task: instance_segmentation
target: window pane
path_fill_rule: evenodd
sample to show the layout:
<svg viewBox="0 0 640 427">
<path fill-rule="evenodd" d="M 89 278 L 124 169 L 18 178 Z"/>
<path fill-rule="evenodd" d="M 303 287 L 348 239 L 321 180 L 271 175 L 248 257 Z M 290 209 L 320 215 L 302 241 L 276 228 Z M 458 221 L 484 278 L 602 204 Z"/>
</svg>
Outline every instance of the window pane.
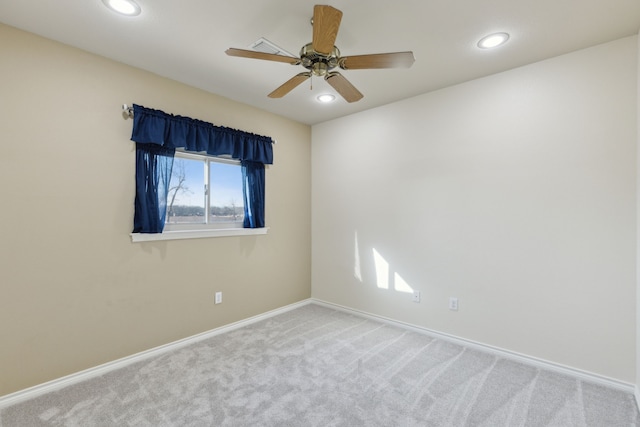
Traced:
<svg viewBox="0 0 640 427">
<path fill-rule="evenodd" d="M 244 219 L 244 213 L 241 166 L 238 164 L 230 164 L 211 161 L 210 166 L 210 222 L 242 222 Z"/>
<path fill-rule="evenodd" d="M 204 170 L 205 164 L 204 160 L 197 160 L 181 158 L 176 154 L 173 167 L 167 200 L 167 210 L 166 223 L 205 223 L 205 215 Z"/>
</svg>

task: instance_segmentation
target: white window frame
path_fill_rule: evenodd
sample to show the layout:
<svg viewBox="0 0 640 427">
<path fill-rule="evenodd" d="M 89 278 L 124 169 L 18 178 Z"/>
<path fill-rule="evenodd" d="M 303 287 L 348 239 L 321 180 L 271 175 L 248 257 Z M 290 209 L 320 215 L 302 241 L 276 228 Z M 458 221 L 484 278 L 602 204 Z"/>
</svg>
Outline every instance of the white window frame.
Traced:
<svg viewBox="0 0 640 427">
<path fill-rule="evenodd" d="M 177 224 L 165 223 L 164 229 L 162 233 L 130 233 L 132 242 L 139 242 L 165 240 L 174 240 L 200 238 L 215 237 L 223 237 L 267 234 L 268 227 L 260 228 L 243 228 L 241 221 L 231 223 L 187 223 Z M 194 160 L 203 160 L 208 165 L 205 169 L 204 183 L 205 187 L 205 221 L 208 221 L 210 210 L 210 192 L 209 194 L 210 170 L 209 163 L 213 162 L 240 165 L 240 161 L 234 159 L 203 154 L 186 152 L 180 149 L 176 149 L 176 158 L 184 158 Z"/>
</svg>

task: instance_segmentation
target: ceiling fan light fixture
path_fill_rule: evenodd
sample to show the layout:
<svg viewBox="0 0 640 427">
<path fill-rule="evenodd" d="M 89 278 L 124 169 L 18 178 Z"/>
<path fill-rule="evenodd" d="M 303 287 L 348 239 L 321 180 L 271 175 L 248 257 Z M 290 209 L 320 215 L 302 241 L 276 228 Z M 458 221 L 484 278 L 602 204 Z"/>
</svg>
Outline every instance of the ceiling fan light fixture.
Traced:
<svg viewBox="0 0 640 427">
<path fill-rule="evenodd" d="M 141 9 L 139 5 L 135 1 L 131 0 L 102 0 L 105 5 L 110 9 L 120 14 L 128 16 L 136 16 L 141 13 Z"/>
<path fill-rule="evenodd" d="M 416 59 L 411 51 L 360 55 L 342 57 L 335 43 L 343 12 L 328 5 L 314 5 L 312 41 L 301 48 L 299 58 L 270 52 L 230 48 L 224 52 L 230 56 L 241 57 L 287 63 L 292 65 L 304 67 L 307 71 L 298 73 L 266 96 L 270 98 L 281 98 L 313 76 L 321 77 L 346 101 L 350 103 L 361 100 L 364 95 L 340 73 L 333 70 L 337 67 L 347 70 L 393 68 L 409 68 Z M 328 97 L 317 97 L 318 102 L 332 102 L 336 97 L 332 95 Z"/>
<path fill-rule="evenodd" d="M 329 103 L 334 101 L 336 97 L 332 94 L 320 94 L 322 95 L 318 95 L 316 99 L 320 102 L 323 103 Z"/>
<path fill-rule="evenodd" d="M 507 42 L 510 37 L 508 33 L 502 32 L 497 32 L 499 33 L 494 33 L 486 36 L 479 40 L 477 46 L 482 49 L 489 49 L 497 47 L 502 45 Z"/>
</svg>

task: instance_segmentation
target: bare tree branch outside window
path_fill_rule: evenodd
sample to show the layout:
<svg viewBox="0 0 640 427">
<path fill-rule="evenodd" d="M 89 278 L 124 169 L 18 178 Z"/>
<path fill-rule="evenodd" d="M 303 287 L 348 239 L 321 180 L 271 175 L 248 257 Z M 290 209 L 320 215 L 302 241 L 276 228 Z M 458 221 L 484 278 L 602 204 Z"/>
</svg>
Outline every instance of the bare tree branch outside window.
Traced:
<svg viewBox="0 0 640 427">
<path fill-rule="evenodd" d="M 192 194 L 189 188 L 186 184 L 187 179 L 184 160 L 180 159 L 176 159 L 174 162 L 171 181 L 173 185 L 169 188 L 168 195 L 171 198 L 167 208 L 168 214 L 168 222 L 170 222 L 172 217 L 175 217 L 174 206 L 175 201 L 178 194 Z"/>
</svg>

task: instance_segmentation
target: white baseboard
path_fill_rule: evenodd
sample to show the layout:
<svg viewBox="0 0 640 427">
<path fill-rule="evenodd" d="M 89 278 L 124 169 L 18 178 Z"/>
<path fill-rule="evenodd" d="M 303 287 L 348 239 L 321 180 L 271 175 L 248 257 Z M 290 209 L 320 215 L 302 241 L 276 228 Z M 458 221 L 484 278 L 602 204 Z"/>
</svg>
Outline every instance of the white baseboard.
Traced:
<svg viewBox="0 0 640 427">
<path fill-rule="evenodd" d="M 314 304 L 320 305 L 356 315 L 384 322 L 415 331 L 482 351 L 491 353 L 495 355 L 517 361 L 593 383 L 620 390 L 630 394 L 635 394 L 637 402 L 640 402 L 640 389 L 635 385 L 615 379 L 542 359 L 493 346 L 422 327 L 373 314 L 313 298 L 310 300 Z"/>
<path fill-rule="evenodd" d="M 0 397 L 0 409 L 34 398 L 89 379 L 97 377 L 140 361 L 148 359 L 192 344 L 269 318 L 298 308 L 310 304 L 312 300 L 308 299 L 233 323 L 208 331 L 170 343 L 160 346 L 91 368 L 41 384 Z"/>
</svg>

